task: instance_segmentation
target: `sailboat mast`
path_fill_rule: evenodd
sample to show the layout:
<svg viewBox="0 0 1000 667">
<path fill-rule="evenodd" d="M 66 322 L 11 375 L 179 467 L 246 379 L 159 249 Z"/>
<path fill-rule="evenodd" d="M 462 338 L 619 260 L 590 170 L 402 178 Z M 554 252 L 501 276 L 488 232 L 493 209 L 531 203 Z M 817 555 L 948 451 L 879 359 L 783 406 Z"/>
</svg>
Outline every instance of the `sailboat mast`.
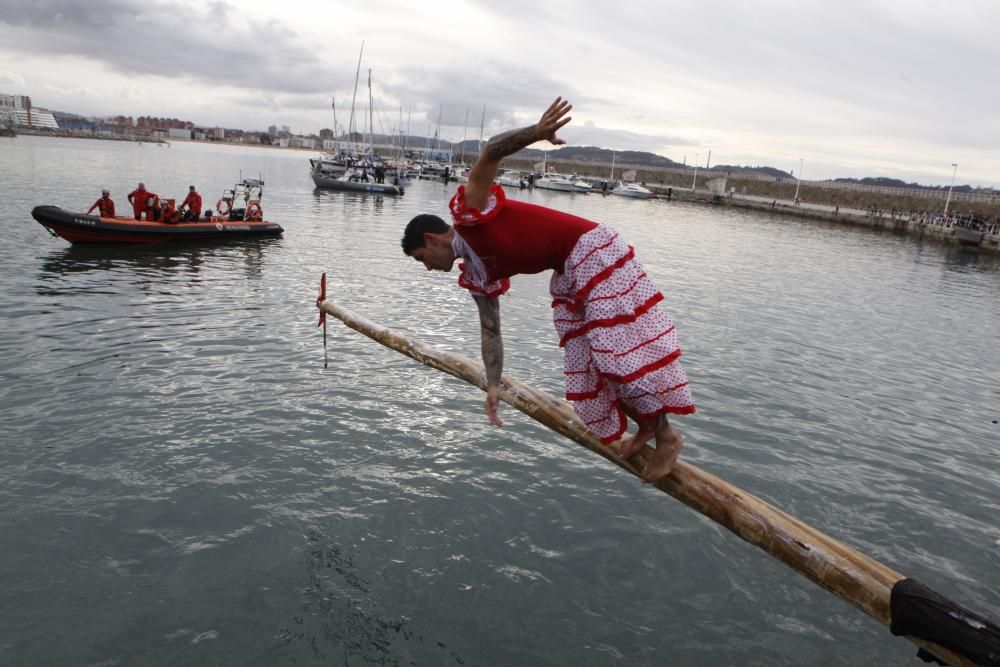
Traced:
<svg viewBox="0 0 1000 667">
<path fill-rule="evenodd" d="M 355 124 L 355 108 L 356 96 L 359 79 L 360 67 L 365 43 L 363 39 L 356 70 L 356 74 L 352 99 L 351 113 L 350 118 L 348 131 L 349 135 L 349 140 L 353 145 L 353 135 L 356 129 Z"/>
<path fill-rule="evenodd" d="M 464 152 L 466 139 L 467 127 L 468 123 L 469 109 L 467 108 L 464 125 L 463 126 L 463 132 L 460 163 L 464 165 Z"/>
<path fill-rule="evenodd" d="M 338 125 L 337 120 L 335 100 L 335 97 L 332 97 L 331 100 L 332 105 L 332 109 L 334 124 L 333 122 L 334 127 L 333 128 L 334 140 L 336 140 L 338 136 L 337 125 Z"/>
<path fill-rule="evenodd" d="M 399 134 L 400 146 L 399 153 L 399 157 L 402 158 L 403 154 L 403 134 L 402 111 L 402 105 L 400 105 L 399 110 L 399 118 L 398 122 Z"/>
<path fill-rule="evenodd" d="M 483 108 L 481 122 L 481 128 L 479 142 L 479 151 L 481 154 L 483 142 L 483 137 L 485 121 L 485 116 L 486 106 L 484 103 Z"/>
<path fill-rule="evenodd" d="M 613 173 L 614 175 L 615 157 L 615 151 L 613 151 L 613 154 L 611 164 L 611 170 L 609 178 L 609 183 L 613 182 L 614 178 Z"/>
<path fill-rule="evenodd" d="M 436 126 L 434 133 L 434 150 L 436 153 L 439 149 L 439 138 L 441 119 L 442 114 L 443 110 L 443 104 L 439 108 L 439 113 Z"/>
<path fill-rule="evenodd" d="M 374 157 L 374 144 L 373 121 L 372 115 L 373 111 L 373 105 L 371 85 L 371 70 L 369 67 L 368 72 L 368 81 L 369 103 L 369 118 L 368 122 L 369 132 L 369 152 L 372 157 Z"/>
</svg>

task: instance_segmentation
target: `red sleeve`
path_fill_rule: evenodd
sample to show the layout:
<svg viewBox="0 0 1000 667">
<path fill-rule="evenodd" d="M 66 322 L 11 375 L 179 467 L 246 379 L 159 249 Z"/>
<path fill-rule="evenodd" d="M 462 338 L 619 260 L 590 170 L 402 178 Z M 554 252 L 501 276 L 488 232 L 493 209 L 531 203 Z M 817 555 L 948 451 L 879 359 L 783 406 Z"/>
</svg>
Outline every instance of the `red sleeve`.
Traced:
<svg viewBox="0 0 1000 667">
<path fill-rule="evenodd" d="M 503 188 L 497 184 L 493 184 L 490 188 L 486 204 L 482 210 L 465 207 L 465 186 L 460 184 L 449 204 L 449 209 L 456 225 L 483 223 L 495 217 L 503 208 L 506 202 L 506 197 Z"/>
<path fill-rule="evenodd" d="M 466 289 L 474 295 L 480 295 L 495 298 L 506 293 L 510 287 L 510 281 L 506 278 L 481 286 L 468 279 L 463 271 L 459 275 L 458 282 L 459 286 Z M 460 269 L 464 268 L 464 263 L 461 263 Z"/>
<path fill-rule="evenodd" d="M 87 210 L 87 214 L 90 214 L 95 208 L 99 208 L 101 202 L 101 198 L 100 198 Z"/>
</svg>

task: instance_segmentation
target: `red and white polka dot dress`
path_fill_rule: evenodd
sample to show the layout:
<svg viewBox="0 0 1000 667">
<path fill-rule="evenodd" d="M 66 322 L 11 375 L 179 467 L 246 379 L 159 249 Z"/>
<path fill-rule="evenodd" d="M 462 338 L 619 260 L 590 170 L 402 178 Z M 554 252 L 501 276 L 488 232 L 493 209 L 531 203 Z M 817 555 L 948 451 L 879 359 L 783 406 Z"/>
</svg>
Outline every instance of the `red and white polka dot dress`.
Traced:
<svg viewBox="0 0 1000 667">
<path fill-rule="evenodd" d="M 599 226 L 580 237 L 565 264 L 564 272 L 554 274 L 550 284 L 555 325 L 565 352 L 566 395 L 590 430 L 605 443 L 613 442 L 624 433 L 627 424 L 622 404 L 636 417 L 650 418 L 662 413 L 689 414 L 695 410 L 686 374 L 679 361 L 681 354 L 674 325 L 670 317 L 655 305 L 664 298 L 635 259 L 633 251 L 611 227 Z"/>
<path fill-rule="evenodd" d="M 687 414 L 695 411 L 686 375 L 680 364 L 677 334 L 670 317 L 655 306 L 663 297 L 635 259 L 633 251 L 613 229 L 554 210 L 507 199 L 501 187 L 493 185 L 483 210 L 465 208 L 463 186 L 459 186 L 449 206 L 457 230 L 452 243 L 456 256 L 464 258 L 458 283 L 475 294 L 497 297 L 509 288 L 507 277 L 519 273 L 536 273 L 557 266 L 550 283 L 555 324 L 565 353 L 566 395 L 590 430 L 607 444 L 622 436 L 627 424 L 623 406 L 635 417 L 650 418 L 663 413 Z"/>
</svg>

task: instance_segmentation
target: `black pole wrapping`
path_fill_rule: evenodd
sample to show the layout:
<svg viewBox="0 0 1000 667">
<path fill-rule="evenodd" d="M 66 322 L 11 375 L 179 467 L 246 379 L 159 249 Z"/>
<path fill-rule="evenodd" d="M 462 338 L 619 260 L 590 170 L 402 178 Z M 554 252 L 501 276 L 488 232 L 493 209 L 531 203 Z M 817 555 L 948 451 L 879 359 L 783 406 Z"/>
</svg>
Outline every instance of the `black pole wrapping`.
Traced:
<svg viewBox="0 0 1000 667">
<path fill-rule="evenodd" d="M 968 658 L 977 664 L 989 667 L 1000 667 L 1000 627 L 977 614 L 945 598 L 913 579 L 902 579 L 893 586 L 890 599 L 891 620 L 890 629 L 893 635 L 908 636 L 925 640 L 949 649 Z M 922 649 L 917 656 L 927 662 L 933 661 L 944 664 Z"/>
</svg>

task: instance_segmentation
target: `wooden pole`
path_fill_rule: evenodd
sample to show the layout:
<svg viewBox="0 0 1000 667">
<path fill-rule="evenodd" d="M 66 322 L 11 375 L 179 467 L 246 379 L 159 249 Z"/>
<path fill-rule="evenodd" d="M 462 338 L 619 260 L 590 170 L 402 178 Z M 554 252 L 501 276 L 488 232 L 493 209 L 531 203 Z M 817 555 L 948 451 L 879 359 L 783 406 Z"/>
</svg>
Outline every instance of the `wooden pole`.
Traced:
<svg viewBox="0 0 1000 667">
<path fill-rule="evenodd" d="M 873 559 L 841 543 L 733 485 L 680 459 L 670 474 L 655 484 L 656 488 L 672 496 L 782 561 L 806 577 L 885 625 L 890 623 L 890 596 L 893 586 L 905 577 Z M 619 456 L 621 440 L 605 446 L 587 429 L 570 404 L 504 374 L 502 381 L 502 399 L 534 419 L 571 439 L 614 464 L 638 477 L 642 470 Z M 483 365 L 467 357 L 438 349 L 377 324 L 325 299 L 319 303 L 320 310 L 337 318 L 349 327 L 384 345 L 425 364 L 485 389 L 486 381 Z M 974 667 L 975 663 L 949 649 L 917 638 L 906 638 L 952 666 Z M 644 449 L 640 456 L 648 456 L 649 447 Z"/>
</svg>

